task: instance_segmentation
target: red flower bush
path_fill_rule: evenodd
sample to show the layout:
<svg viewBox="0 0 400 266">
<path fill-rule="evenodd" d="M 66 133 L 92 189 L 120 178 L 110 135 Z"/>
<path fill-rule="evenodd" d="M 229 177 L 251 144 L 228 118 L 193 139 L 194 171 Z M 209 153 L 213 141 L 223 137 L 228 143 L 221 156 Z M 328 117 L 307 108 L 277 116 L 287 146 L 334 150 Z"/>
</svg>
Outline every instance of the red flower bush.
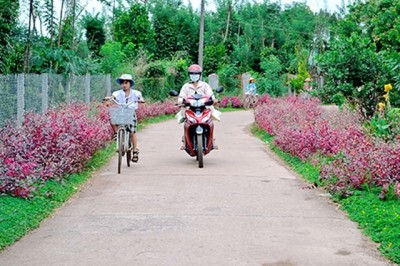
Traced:
<svg viewBox="0 0 400 266">
<path fill-rule="evenodd" d="M 158 102 L 150 104 L 146 103 L 147 104 L 141 104 L 140 103 L 139 108 L 136 112 L 137 118 L 139 122 L 147 118 L 154 117 L 162 115 L 174 114 L 178 112 L 179 108 L 175 104 L 175 100 L 174 102 L 170 101 L 166 101 L 164 102 Z"/>
<path fill-rule="evenodd" d="M 228 97 L 224 97 L 219 101 L 219 105 L 221 108 L 225 108 L 229 106 L 230 102 L 230 98 Z"/>
<path fill-rule="evenodd" d="M 219 102 L 219 106 L 222 108 L 230 107 L 237 108 L 242 108 L 243 106 L 243 104 L 240 98 L 236 96 L 230 96 L 232 97 L 225 96 L 227 97 L 223 97 Z"/>
<path fill-rule="evenodd" d="M 374 185 L 386 187 L 390 185 L 395 185 L 395 191 L 400 197 L 400 142 L 387 143 L 381 140 L 373 138 L 363 130 L 359 117 L 350 111 L 333 110 L 329 111 L 322 109 L 318 100 L 312 99 L 303 99 L 295 97 L 285 97 L 287 98 L 265 99 L 265 103 L 259 105 L 255 112 L 255 119 L 258 125 L 274 137 L 274 143 L 283 150 L 304 160 L 308 159 L 317 154 L 330 158 L 317 163 L 323 164 L 321 168 L 321 178 L 334 181 L 333 190 L 341 192 L 345 191 L 349 188 L 360 188 L 365 185 Z"/>
<path fill-rule="evenodd" d="M 107 108 L 102 105 L 97 106 L 93 104 L 74 103 L 50 110 L 45 114 L 27 113 L 21 128 L 9 123 L 0 130 L 0 194 L 8 193 L 15 196 L 28 197 L 36 188 L 49 179 L 58 179 L 75 172 L 82 170 L 86 163 L 93 154 L 97 150 L 106 142 L 111 140 L 112 132 L 109 122 L 109 113 Z M 177 108 L 172 102 L 141 105 L 137 113 L 139 121 L 149 117 L 158 116 L 164 114 L 172 114 L 177 112 Z"/>
</svg>

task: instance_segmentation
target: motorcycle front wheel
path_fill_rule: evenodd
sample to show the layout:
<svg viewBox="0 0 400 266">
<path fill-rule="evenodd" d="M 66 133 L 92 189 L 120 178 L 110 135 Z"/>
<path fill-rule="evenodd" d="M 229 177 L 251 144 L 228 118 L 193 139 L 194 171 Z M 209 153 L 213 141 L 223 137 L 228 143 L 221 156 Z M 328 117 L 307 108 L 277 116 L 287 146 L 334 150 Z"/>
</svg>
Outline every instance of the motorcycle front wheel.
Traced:
<svg viewBox="0 0 400 266">
<path fill-rule="evenodd" d="M 199 168 L 203 168 L 204 164 L 203 163 L 203 140 L 202 135 L 197 135 L 197 157 Z"/>
</svg>

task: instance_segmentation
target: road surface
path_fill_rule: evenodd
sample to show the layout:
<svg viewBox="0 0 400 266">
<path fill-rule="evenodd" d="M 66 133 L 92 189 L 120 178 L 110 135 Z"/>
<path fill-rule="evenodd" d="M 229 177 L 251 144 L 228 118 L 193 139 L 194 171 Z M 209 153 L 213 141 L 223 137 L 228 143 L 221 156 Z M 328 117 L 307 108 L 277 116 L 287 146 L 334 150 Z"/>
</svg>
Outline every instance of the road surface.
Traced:
<svg viewBox="0 0 400 266">
<path fill-rule="evenodd" d="M 116 157 L 100 170 L 78 194 L 57 211 L 36 230 L 0 254 L 0 265 L 229 265 L 387 265 L 372 242 L 342 213 L 317 190 L 301 189 L 306 185 L 275 158 L 261 141 L 250 134 L 248 129 L 254 118 L 250 111 L 223 113 L 222 122 L 216 125 L 217 141 L 220 149 L 205 157 L 205 169 L 199 169 L 195 160 L 179 150 L 182 131 L 182 126 L 177 124 L 174 120 L 149 126 L 139 134 L 141 152 L 139 163 L 128 169 L 124 167 L 120 175 L 116 174 Z"/>
</svg>

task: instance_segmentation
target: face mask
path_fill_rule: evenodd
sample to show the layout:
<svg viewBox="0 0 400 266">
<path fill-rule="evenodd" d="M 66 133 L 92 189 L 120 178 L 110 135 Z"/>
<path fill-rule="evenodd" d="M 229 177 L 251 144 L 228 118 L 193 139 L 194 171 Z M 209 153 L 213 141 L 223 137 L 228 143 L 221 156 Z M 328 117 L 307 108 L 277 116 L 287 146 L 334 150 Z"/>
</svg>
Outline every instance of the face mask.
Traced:
<svg viewBox="0 0 400 266">
<path fill-rule="evenodd" d="M 194 82 L 196 82 L 200 80 L 200 75 L 198 74 L 190 74 L 189 76 L 191 81 Z"/>
</svg>

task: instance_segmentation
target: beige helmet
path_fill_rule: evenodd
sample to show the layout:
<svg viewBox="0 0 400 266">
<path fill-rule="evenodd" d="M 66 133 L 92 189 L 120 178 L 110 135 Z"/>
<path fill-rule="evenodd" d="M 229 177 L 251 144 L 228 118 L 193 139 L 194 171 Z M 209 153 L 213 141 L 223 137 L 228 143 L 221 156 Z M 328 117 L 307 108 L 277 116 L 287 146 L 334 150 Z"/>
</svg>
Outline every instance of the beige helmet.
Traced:
<svg viewBox="0 0 400 266">
<path fill-rule="evenodd" d="M 306 78 L 305 81 L 306 82 L 310 82 L 312 80 L 310 78 Z"/>
<path fill-rule="evenodd" d="M 255 78 L 251 77 L 249 78 L 249 82 L 253 81 L 254 82 L 255 82 Z"/>
<path fill-rule="evenodd" d="M 126 81 L 124 80 L 130 81 L 131 85 L 131 87 L 133 87 L 135 83 L 132 77 L 132 75 L 128 74 L 123 74 L 115 81 L 119 84 L 121 84 L 122 81 Z"/>
</svg>

